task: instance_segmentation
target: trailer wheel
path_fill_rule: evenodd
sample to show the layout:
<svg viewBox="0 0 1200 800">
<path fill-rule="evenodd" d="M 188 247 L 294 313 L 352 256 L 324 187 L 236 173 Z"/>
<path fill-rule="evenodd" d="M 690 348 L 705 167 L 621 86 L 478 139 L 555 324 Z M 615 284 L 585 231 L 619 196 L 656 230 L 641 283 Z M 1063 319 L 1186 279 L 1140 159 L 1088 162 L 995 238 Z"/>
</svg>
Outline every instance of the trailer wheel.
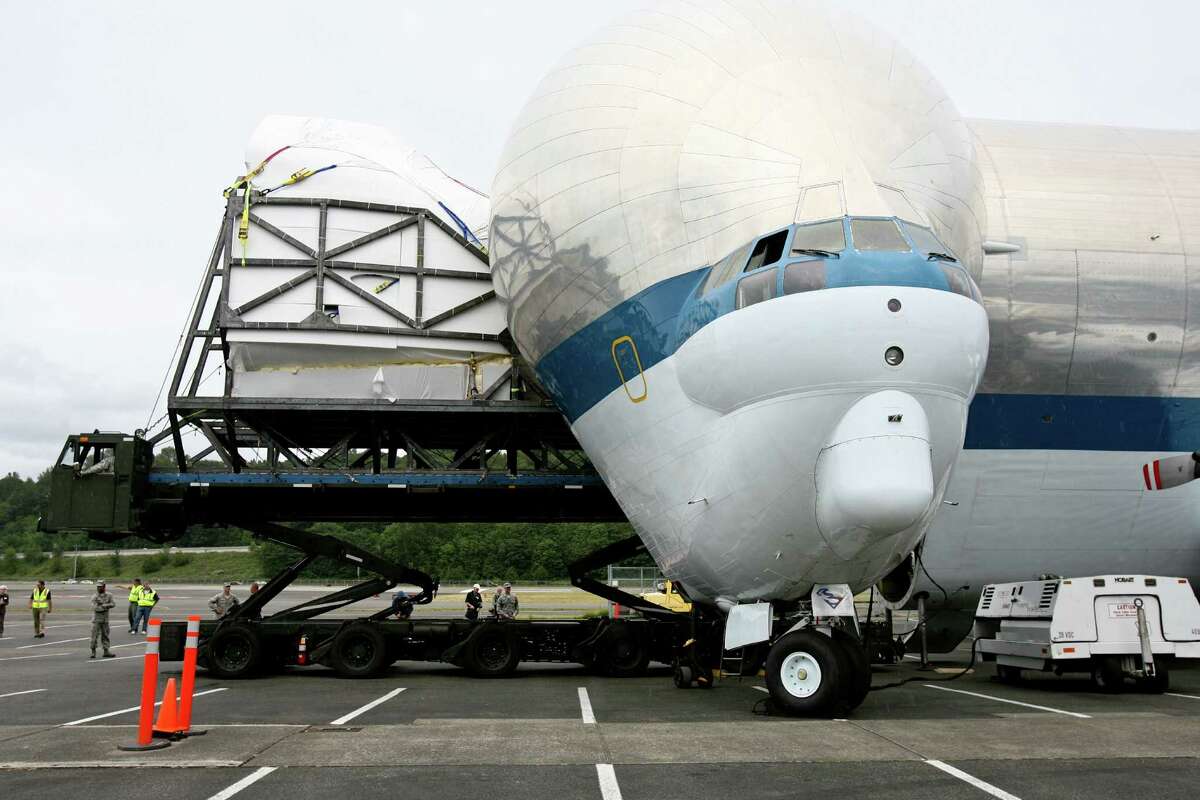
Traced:
<svg viewBox="0 0 1200 800">
<path fill-rule="evenodd" d="M 997 677 L 1000 682 L 1011 684 L 1015 684 L 1021 682 L 1021 668 L 1008 665 L 996 665 Z"/>
<path fill-rule="evenodd" d="M 334 640 L 331 652 L 331 663 L 336 672 L 343 677 L 356 678 L 372 676 L 382 671 L 388 664 L 386 640 L 377 626 L 369 623 L 354 623 L 343 629 Z"/>
<path fill-rule="evenodd" d="M 617 623 L 609 627 L 601 643 L 603 648 L 600 660 L 603 671 L 612 677 L 630 677 L 644 674 L 650 661 L 650 652 L 642 636 L 628 624 Z"/>
<path fill-rule="evenodd" d="M 1119 658 L 1107 657 L 1101 657 L 1095 660 L 1092 670 L 1092 683 L 1095 688 L 1106 693 L 1117 693 L 1123 690 L 1124 682 L 1124 677 L 1122 672 Z"/>
<path fill-rule="evenodd" d="M 690 666 L 676 664 L 673 676 L 674 684 L 677 688 L 684 689 L 691 688 L 693 681 L 693 675 Z"/>
<path fill-rule="evenodd" d="M 250 677 L 256 672 L 262 660 L 263 648 L 261 638 L 253 627 L 242 624 L 220 627 L 209 641 L 207 663 L 210 670 L 218 677 L 228 679 L 238 679 Z"/>
<path fill-rule="evenodd" d="M 469 671 L 480 677 L 502 677 L 511 674 L 516 668 L 519 662 L 519 644 L 514 633 L 510 632 L 504 624 L 485 625 L 473 638 L 466 659 L 466 665 Z"/>
<path fill-rule="evenodd" d="M 856 708 L 866 699 L 871 687 L 872 677 L 869 659 L 860 641 L 853 635 L 841 629 L 836 628 L 831 631 L 833 640 L 841 649 L 845 656 L 847 669 L 846 678 L 843 682 L 845 707 L 848 712 Z"/>
<path fill-rule="evenodd" d="M 1158 694 L 1166 692 L 1169 687 L 1169 670 L 1166 660 L 1155 660 L 1156 675 L 1152 678 L 1146 678 L 1138 680 L 1138 686 L 1141 690 L 1149 693 Z"/>
<path fill-rule="evenodd" d="M 810 630 L 801 630 L 782 637 L 772 646 L 766 662 L 766 684 L 774 704 L 785 713 L 797 716 L 830 716 L 841 712 L 844 700 L 842 682 L 849 678 L 843 674 L 843 659 L 835 642 L 826 635 Z"/>
</svg>

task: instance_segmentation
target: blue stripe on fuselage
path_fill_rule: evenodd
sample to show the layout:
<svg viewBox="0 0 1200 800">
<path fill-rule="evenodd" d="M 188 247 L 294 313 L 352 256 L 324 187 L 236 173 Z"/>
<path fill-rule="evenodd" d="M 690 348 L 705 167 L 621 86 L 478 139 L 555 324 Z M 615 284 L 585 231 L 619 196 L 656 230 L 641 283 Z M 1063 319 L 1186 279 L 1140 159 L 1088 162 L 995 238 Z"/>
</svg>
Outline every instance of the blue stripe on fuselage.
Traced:
<svg viewBox="0 0 1200 800">
<path fill-rule="evenodd" d="M 542 359 L 536 367 L 538 377 L 571 423 L 622 384 L 612 357 L 612 345 L 618 339 L 628 335 L 634 342 L 644 372 L 674 352 L 678 346 L 677 328 L 680 314 L 688 299 L 708 272 L 707 268 L 666 279 L 621 303 L 564 341 Z"/>
<path fill-rule="evenodd" d="M 1020 449 L 1171 452 L 1200 450 L 1200 398 L 1180 398 L 1145 396 L 1022 395 L 1011 394 L 978 394 L 973 402 L 969 414 L 965 445 L 968 449 Z"/>
<path fill-rule="evenodd" d="M 971 449 L 1024 449 L 1170 452 L 1200 450 L 1200 399 L 1147 396 L 1095 396 L 1040 394 L 979 394 L 975 399 L 969 413 L 965 447 Z M 613 342 L 627 335 L 633 339 L 644 372 L 674 353 L 691 335 L 722 315 L 733 312 L 736 280 L 693 297 L 708 275 L 708 267 L 662 281 L 618 305 L 557 346 L 535 367 L 539 378 L 572 423 L 622 384 L 612 354 Z M 858 272 L 853 277 L 830 261 L 829 280 L 837 285 L 892 285 L 885 274 Z"/>
</svg>

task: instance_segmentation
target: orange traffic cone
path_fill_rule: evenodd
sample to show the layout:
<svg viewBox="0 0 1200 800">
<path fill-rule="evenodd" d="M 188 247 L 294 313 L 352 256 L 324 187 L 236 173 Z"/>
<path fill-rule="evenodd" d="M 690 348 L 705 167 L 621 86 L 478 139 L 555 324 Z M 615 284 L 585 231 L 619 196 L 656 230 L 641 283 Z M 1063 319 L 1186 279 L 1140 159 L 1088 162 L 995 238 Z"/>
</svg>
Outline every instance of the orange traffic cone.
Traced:
<svg viewBox="0 0 1200 800">
<path fill-rule="evenodd" d="M 158 718 L 153 727 L 153 733 L 158 736 L 168 738 L 175 738 L 183 732 L 179 724 L 175 678 L 170 678 L 167 682 Z"/>
</svg>

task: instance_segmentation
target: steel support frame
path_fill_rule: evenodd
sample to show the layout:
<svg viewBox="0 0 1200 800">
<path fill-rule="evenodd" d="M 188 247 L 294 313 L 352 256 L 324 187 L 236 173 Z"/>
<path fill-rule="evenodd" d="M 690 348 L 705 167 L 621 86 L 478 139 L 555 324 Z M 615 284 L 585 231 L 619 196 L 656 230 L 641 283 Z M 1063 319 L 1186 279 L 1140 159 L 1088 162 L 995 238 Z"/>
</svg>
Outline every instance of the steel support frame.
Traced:
<svg viewBox="0 0 1200 800">
<path fill-rule="evenodd" d="M 426 265 L 427 228 L 434 225 L 485 266 L 487 254 L 425 208 L 331 199 L 278 196 L 243 190 L 231 192 L 189 319 L 170 386 L 165 429 L 149 437 L 154 444 L 170 437 L 179 471 L 213 470 L 212 457 L 219 459 L 224 470 L 370 472 L 418 469 L 517 473 L 526 461 L 533 471 L 590 472 L 590 464 L 552 405 L 539 390 L 507 334 L 493 335 L 436 328 L 495 297 L 488 273 Z M 514 358 L 511 370 L 462 401 L 383 401 L 235 398 L 226 331 L 256 329 L 315 330 L 500 342 Z M 417 293 L 414 316 L 410 318 L 336 272 L 347 269 L 415 276 Z M 388 312 L 398 323 L 394 326 L 343 325 L 324 312 L 324 289 L 331 281 Z M 302 322 L 277 323 L 243 320 L 242 315 L 292 289 L 315 282 L 312 313 Z M 234 308 L 229 307 L 230 277 L 234 270 L 276 266 L 296 267 L 298 274 Z M 356 248 L 415 227 L 417 236 L 415 265 L 384 265 L 352 260 Z M 490 282 L 477 297 L 429 317 L 424 314 L 426 277 Z M 398 218 L 348 242 L 329 248 L 327 240 L 329 209 L 355 209 Z M 309 207 L 318 214 L 317 248 L 307 246 L 254 211 L 269 206 Z M 298 252 L 295 259 L 255 259 L 238 252 L 237 223 L 247 201 L 252 235 L 270 235 Z M 462 418 L 463 413 L 476 420 L 458 442 L 431 441 L 425 420 Z M 322 413 L 339 418 L 337 433 L 297 430 L 295 412 Z M 201 394 L 208 369 L 225 369 L 221 395 Z M 186 454 L 183 434 L 191 429 L 201 434 L 204 444 L 196 453 Z M 504 383 L 512 381 L 508 397 L 498 396 Z M 220 364 L 210 357 L 220 351 Z M 479 425 L 477 413 L 487 415 Z"/>
</svg>

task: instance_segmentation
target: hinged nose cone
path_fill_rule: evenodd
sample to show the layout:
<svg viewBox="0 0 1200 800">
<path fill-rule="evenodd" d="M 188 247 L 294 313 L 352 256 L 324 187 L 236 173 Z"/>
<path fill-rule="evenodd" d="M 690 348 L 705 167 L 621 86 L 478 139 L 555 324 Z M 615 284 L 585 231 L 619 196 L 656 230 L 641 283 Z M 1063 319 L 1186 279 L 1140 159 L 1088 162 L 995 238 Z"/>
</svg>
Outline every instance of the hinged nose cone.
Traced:
<svg viewBox="0 0 1200 800">
<path fill-rule="evenodd" d="M 923 407 L 911 396 L 900 391 L 888 390 L 870 395 L 858 401 L 842 416 L 818 458 L 816 473 L 817 503 L 817 522 L 823 537 L 838 557 L 850 559 L 870 543 L 910 528 L 929 510 L 934 498 L 929 426 Z"/>
</svg>

